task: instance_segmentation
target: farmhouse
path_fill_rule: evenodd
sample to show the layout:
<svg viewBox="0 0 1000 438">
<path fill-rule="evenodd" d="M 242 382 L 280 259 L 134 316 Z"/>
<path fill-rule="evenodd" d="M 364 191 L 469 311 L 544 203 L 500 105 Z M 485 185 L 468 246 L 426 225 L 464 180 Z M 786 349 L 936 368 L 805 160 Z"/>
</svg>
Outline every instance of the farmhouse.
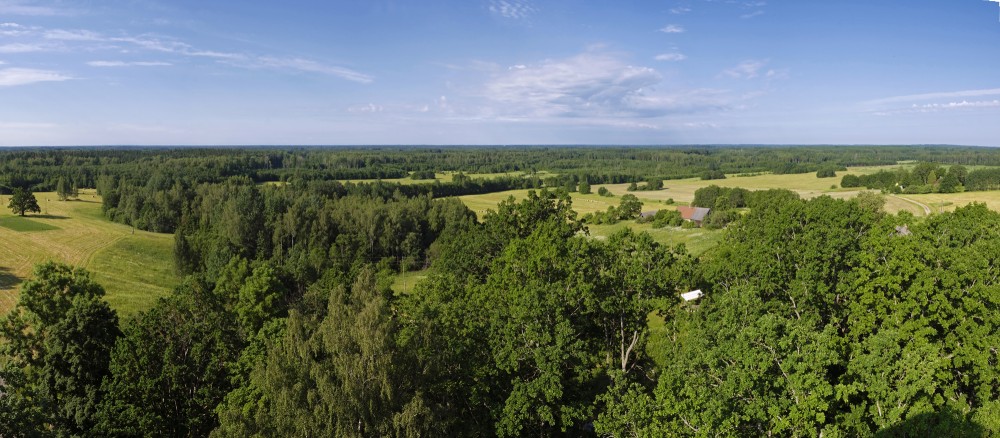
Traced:
<svg viewBox="0 0 1000 438">
<path fill-rule="evenodd" d="M 710 208 L 683 206 L 678 206 L 677 209 L 680 212 L 683 219 L 691 221 L 700 226 L 711 210 Z"/>
</svg>

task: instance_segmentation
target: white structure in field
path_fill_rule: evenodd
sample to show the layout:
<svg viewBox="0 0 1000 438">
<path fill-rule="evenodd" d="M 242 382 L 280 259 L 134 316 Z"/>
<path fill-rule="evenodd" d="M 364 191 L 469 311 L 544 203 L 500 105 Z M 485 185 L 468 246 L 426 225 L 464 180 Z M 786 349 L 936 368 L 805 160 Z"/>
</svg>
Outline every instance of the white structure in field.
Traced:
<svg viewBox="0 0 1000 438">
<path fill-rule="evenodd" d="M 684 300 L 685 301 L 690 301 L 695 300 L 703 296 L 703 292 L 699 289 L 697 290 L 696 290 L 681 294 L 681 296 Z"/>
</svg>

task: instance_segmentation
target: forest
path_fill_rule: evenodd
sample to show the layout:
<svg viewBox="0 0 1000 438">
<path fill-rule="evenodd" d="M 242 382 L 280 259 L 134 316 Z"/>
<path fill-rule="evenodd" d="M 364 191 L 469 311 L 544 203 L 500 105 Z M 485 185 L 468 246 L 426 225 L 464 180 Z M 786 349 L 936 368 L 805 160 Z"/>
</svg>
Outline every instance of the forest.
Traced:
<svg viewBox="0 0 1000 438">
<path fill-rule="evenodd" d="M 656 190 L 661 181 L 720 173 L 811 173 L 846 166 L 916 163 L 907 170 L 866 175 L 849 183 L 898 194 L 915 185 L 931 191 L 1000 189 L 1000 150 L 951 147 L 701 147 L 327 148 L 89 148 L 0 150 L 0 191 L 96 188 L 107 220 L 174 235 L 174 261 L 183 283 L 147 310 L 123 317 L 103 299 L 105 291 L 85 269 L 54 261 L 38 265 L 20 288 L 16 307 L 0 319 L 0 436 L 264 436 L 425 437 L 448 436 L 810 436 L 815 437 L 992 436 L 1000 433 L 1000 214 L 977 202 L 925 217 L 884 211 L 885 195 L 869 190 L 847 200 L 823 196 L 805 199 L 789 189 L 749 190 L 712 186 L 699 190 L 692 205 L 718 208 L 719 244 L 698 256 L 627 228 L 598 239 L 587 228 L 597 220 L 634 220 L 640 214 L 629 193 L 613 212 L 585 217 L 576 213 L 570 193 L 598 183 L 637 183 L 636 190 Z M 480 217 L 454 196 L 516 189 L 532 189 L 523 200 L 511 197 Z M 397 274 L 420 270 L 427 276 L 406 294 L 389 287 Z M 679 227 L 680 218 L 664 214 L 646 220 Z M 451 180 L 426 182 L 438 172 L 457 172 Z M 702 298 L 686 302 L 681 293 L 703 290 Z"/>
</svg>

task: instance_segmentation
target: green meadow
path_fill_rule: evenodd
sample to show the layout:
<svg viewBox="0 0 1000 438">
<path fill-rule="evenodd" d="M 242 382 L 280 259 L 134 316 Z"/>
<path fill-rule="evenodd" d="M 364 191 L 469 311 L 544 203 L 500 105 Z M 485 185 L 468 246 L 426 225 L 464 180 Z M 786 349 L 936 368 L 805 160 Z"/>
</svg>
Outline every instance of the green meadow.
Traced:
<svg viewBox="0 0 1000 438">
<path fill-rule="evenodd" d="M 100 198 L 91 190 L 82 190 L 79 200 L 59 201 L 53 192 L 35 193 L 43 212 L 22 217 L 13 215 L 6 207 L 10 196 L 0 195 L 0 274 L 0 314 L 6 313 L 16 302 L 19 285 L 30 278 L 34 265 L 53 260 L 89 269 L 94 279 L 107 290 L 106 300 L 124 316 L 150 307 L 156 299 L 169 293 L 180 281 L 173 264 L 173 235 L 145 232 L 107 220 L 102 214 Z"/>
</svg>

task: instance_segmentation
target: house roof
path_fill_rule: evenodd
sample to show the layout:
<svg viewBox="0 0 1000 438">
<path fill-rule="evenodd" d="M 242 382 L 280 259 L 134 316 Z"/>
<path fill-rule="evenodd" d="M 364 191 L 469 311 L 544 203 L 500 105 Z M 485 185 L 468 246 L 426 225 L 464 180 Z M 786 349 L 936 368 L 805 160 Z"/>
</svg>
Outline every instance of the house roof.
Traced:
<svg viewBox="0 0 1000 438">
<path fill-rule="evenodd" d="M 682 206 L 678 206 L 677 209 L 681 214 L 682 218 L 686 220 L 691 220 L 696 222 L 700 222 L 704 220 L 707 215 L 711 210 L 710 208 L 696 207 Z"/>
<path fill-rule="evenodd" d="M 686 301 L 690 301 L 695 300 L 703 296 L 705 294 L 699 289 L 697 290 L 696 290 L 681 294 L 681 297 Z"/>
<path fill-rule="evenodd" d="M 652 217 L 655 216 L 658 211 L 659 210 L 653 210 L 651 211 L 646 211 L 641 213 L 640 216 L 644 218 Z"/>
</svg>

